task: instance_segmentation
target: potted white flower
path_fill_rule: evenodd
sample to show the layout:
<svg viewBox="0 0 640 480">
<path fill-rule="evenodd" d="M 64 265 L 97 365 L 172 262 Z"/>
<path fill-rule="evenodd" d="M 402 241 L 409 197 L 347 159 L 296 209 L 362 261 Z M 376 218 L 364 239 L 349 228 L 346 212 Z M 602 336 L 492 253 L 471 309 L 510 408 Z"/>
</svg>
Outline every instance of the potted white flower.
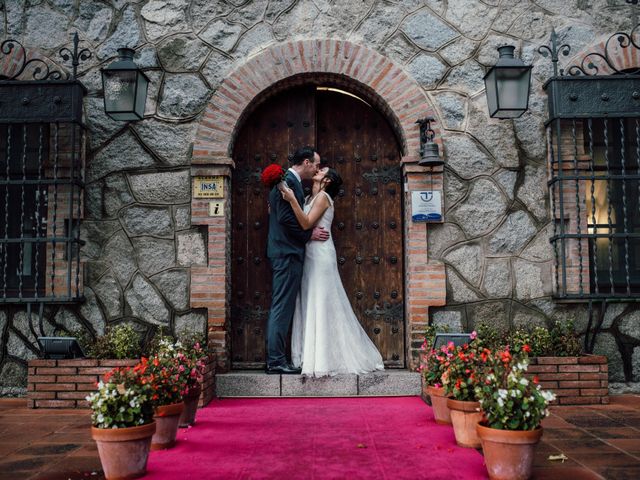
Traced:
<svg viewBox="0 0 640 480">
<path fill-rule="evenodd" d="M 140 382 L 140 368 L 137 366 L 117 368 L 106 374 L 103 381 L 99 382 L 97 391 L 85 398 L 90 402 L 92 413 L 92 438 L 96 441 L 99 455 L 106 479 L 135 478 L 145 474 L 152 436 L 157 428 L 153 418 L 153 408 L 149 392 L 149 386 Z"/>
<path fill-rule="evenodd" d="M 512 354 L 508 348 L 491 352 L 485 348 L 486 361 L 483 379 L 475 388 L 477 398 L 480 403 L 485 418 L 477 424 L 477 433 L 481 441 L 489 477 L 495 480 L 525 480 L 531 477 L 535 448 L 543 433 L 541 422 L 548 414 L 548 404 L 555 399 L 555 395 L 549 391 L 542 390 L 535 379 L 529 381 L 525 375 L 528 364 L 527 354 L 531 347 L 525 344 L 520 352 Z"/>
</svg>

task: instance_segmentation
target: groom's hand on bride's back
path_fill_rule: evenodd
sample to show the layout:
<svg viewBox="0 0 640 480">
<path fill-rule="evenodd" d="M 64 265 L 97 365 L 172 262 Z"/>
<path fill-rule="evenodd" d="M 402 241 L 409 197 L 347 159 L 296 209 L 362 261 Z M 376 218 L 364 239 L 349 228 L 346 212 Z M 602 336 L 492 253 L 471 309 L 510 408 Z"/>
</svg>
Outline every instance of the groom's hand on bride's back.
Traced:
<svg viewBox="0 0 640 480">
<path fill-rule="evenodd" d="M 329 236 L 329 232 L 322 227 L 317 226 L 313 228 L 312 235 L 310 239 L 310 240 L 314 241 L 324 241 L 328 240 Z"/>
</svg>

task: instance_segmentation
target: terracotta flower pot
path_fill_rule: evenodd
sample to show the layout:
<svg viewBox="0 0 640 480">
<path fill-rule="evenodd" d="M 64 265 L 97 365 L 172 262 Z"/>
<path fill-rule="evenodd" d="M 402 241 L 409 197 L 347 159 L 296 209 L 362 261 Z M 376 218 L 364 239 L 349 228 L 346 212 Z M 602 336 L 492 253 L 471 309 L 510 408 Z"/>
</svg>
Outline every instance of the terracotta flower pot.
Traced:
<svg viewBox="0 0 640 480">
<path fill-rule="evenodd" d="M 111 429 L 91 428 L 91 435 L 96 442 L 100 459 L 106 480 L 122 480 L 138 478 L 145 475 L 152 436 L 156 429 L 156 422 L 134 427 Z"/>
<path fill-rule="evenodd" d="M 184 428 L 194 424 L 200 396 L 202 389 L 200 383 L 190 389 L 188 394 L 183 397 L 184 409 L 180 417 L 179 423 L 179 427 Z"/>
<path fill-rule="evenodd" d="M 426 386 L 426 391 L 430 398 L 436 423 L 451 425 L 451 417 L 449 408 L 447 405 L 447 398 L 442 387 Z"/>
<path fill-rule="evenodd" d="M 542 426 L 530 431 L 516 430 L 504 430 L 491 428 L 478 422 L 477 427 L 477 433 L 481 440 L 485 463 L 491 480 L 526 480 L 531 477 L 532 472 L 535 448 L 543 433 Z"/>
<path fill-rule="evenodd" d="M 473 401 L 461 401 L 448 398 L 447 405 L 450 410 L 451 420 L 454 430 L 456 441 L 459 446 L 469 448 L 480 448 L 481 444 L 480 440 L 476 432 L 476 425 L 483 419 L 483 415 L 481 411 L 479 402 Z"/>
<path fill-rule="evenodd" d="M 154 418 L 157 425 L 156 432 L 153 436 L 151 446 L 151 450 L 158 450 L 172 448 L 175 444 L 180 416 L 184 408 L 184 402 L 173 404 L 156 407 Z"/>
</svg>

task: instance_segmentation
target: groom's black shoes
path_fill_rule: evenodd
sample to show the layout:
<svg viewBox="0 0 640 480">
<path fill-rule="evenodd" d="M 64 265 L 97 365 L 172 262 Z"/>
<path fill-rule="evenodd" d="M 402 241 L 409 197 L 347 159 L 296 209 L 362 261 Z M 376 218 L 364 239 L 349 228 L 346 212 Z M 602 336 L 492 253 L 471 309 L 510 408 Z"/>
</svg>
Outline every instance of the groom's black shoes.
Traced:
<svg viewBox="0 0 640 480">
<path fill-rule="evenodd" d="M 301 374 L 301 368 L 297 368 L 292 366 L 288 364 L 276 366 L 271 367 L 267 367 L 266 372 L 268 374 Z"/>
</svg>

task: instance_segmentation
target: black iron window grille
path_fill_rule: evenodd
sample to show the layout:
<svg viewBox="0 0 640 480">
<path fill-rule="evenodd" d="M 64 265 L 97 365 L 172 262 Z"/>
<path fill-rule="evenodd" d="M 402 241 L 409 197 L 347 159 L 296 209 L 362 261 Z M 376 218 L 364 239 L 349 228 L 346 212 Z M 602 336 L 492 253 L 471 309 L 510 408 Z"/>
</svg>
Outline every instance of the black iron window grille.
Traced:
<svg viewBox="0 0 640 480">
<path fill-rule="evenodd" d="M 58 303 L 82 301 L 83 297 L 79 223 L 83 213 L 83 202 L 86 134 L 82 118 L 82 103 L 86 90 L 74 77 L 79 58 L 86 59 L 89 54 L 85 51 L 78 53 L 76 36 L 73 53 L 64 48 L 61 53 L 64 59 L 73 58 L 73 75 L 65 79 L 61 72 L 51 70 L 45 61 L 31 58 L 20 44 L 12 39 L 0 44 L 0 60 L 4 54 L 4 65 L 11 65 L 9 74 L 0 75 L 0 304 L 18 303 Z"/>
<path fill-rule="evenodd" d="M 549 97 L 549 119 L 547 123 L 550 199 L 554 222 L 551 240 L 555 259 L 555 290 L 557 298 L 573 300 L 636 300 L 640 298 L 640 77 L 638 69 L 625 69 L 619 55 L 629 55 L 640 49 L 637 40 L 639 25 L 629 34 L 617 33 L 607 41 L 603 50 L 586 55 L 579 65 L 571 67 L 566 75 L 557 72 L 558 53 L 569 54 L 569 46 L 557 46 L 554 32 L 551 47 L 541 47 L 541 53 L 551 53 L 555 76 L 544 85 Z"/>
</svg>

